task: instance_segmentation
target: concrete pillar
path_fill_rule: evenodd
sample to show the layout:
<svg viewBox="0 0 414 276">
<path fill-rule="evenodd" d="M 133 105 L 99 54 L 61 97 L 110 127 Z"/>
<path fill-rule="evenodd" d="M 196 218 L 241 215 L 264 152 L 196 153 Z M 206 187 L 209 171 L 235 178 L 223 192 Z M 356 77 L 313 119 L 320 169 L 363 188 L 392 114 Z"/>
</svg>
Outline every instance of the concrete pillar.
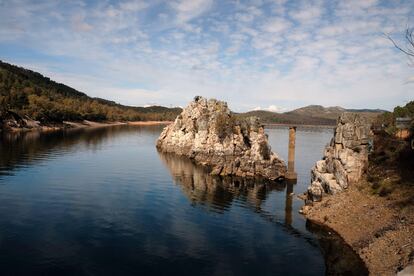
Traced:
<svg viewBox="0 0 414 276">
<path fill-rule="evenodd" d="M 297 175 L 294 169 L 295 151 L 295 143 L 296 131 L 296 127 L 294 126 L 289 128 L 289 140 L 288 159 L 288 169 L 286 175 L 286 179 L 294 180 L 297 179 Z"/>
</svg>

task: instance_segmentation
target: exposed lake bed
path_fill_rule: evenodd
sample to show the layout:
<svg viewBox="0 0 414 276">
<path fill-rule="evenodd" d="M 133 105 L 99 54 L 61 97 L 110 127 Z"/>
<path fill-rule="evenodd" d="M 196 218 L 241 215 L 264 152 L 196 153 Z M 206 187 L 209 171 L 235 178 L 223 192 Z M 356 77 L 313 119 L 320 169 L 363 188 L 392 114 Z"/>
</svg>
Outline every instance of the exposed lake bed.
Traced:
<svg viewBox="0 0 414 276">
<path fill-rule="evenodd" d="M 24 133 L 4 134 L 1 142 L 0 195 L 1 199 L 0 216 L 1 238 L 0 251 L 2 271 L 8 274 L 118 274 L 158 274 L 169 273 L 192 274 L 272 274 L 323 275 L 331 266 L 320 243 L 320 235 L 315 235 L 298 212 L 303 202 L 290 195 L 304 192 L 309 182 L 309 169 L 321 156 L 322 149 L 332 136 L 332 131 L 322 129 L 298 130 L 296 164 L 299 181 L 295 184 L 282 183 L 267 185 L 214 178 L 187 160 L 158 154 L 154 146 L 163 126 L 114 126 L 100 129 L 84 129 L 46 133 Z M 266 129 L 271 147 L 285 159 L 287 155 L 287 128 Z M 350 268 L 360 267 L 351 259 Z M 353 251 L 343 247 L 353 256 Z"/>
</svg>

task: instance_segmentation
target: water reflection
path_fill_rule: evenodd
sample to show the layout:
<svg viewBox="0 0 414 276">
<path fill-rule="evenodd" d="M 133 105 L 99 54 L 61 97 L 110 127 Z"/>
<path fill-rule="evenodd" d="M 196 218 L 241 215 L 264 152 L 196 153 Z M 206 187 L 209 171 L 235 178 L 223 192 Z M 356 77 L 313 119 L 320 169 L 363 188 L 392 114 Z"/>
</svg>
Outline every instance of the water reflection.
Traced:
<svg viewBox="0 0 414 276">
<path fill-rule="evenodd" d="M 169 170 L 174 180 L 182 189 L 184 193 L 194 205 L 198 204 L 207 206 L 209 210 L 216 212 L 223 212 L 229 208 L 234 200 L 247 202 L 250 208 L 257 212 L 261 212 L 263 203 L 267 198 L 271 191 L 284 191 L 286 187 L 285 182 L 268 182 L 264 180 L 259 181 L 254 179 L 235 177 L 224 177 L 214 176 L 208 173 L 208 170 L 200 166 L 194 165 L 190 159 L 167 153 L 159 153 L 160 158 Z M 291 213 L 293 208 L 285 209 Z"/>
<path fill-rule="evenodd" d="M 292 225 L 293 218 L 292 213 L 293 195 L 294 197 L 293 188 L 295 183 L 296 185 L 296 181 L 286 181 L 286 187 L 285 206 L 285 224 L 290 226 L 291 225 Z"/>
<path fill-rule="evenodd" d="M 309 221 L 306 222 L 306 229 L 316 236 L 318 243 L 312 238 L 292 227 L 293 212 L 294 188 L 296 182 L 292 181 L 278 182 L 268 182 L 251 179 L 245 179 L 237 177 L 225 177 L 213 176 L 204 168 L 193 163 L 190 159 L 172 154 L 159 153 L 160 158 L 166 166 L 171 174 L 176 184 L 180 186 L 183 192 L 193 205 L 207 206 L 207 211 L 222 213 L 229 209 L 232 204 L 238 204 L 239 200 L 243 202 L 243 206 L 252 210 L 266 220 L 277 225 L 283 226 L 283 229 L 290 234 L 303 239 L 312 246 L 321 248 L 325 259 L 326 271 L 326 275 L 367 275 L 367 270 L 363 263 L 356 253 L 337 235 L 325 228 L 314 224 Z M 274 191 L 277 192 L 285 192 L 285 215 L 283 223 L 277 216 L 262 207 L 269 198 L 269 194 Z"/>
<path fill-rule="evenodd" d="M 314 223 L 308 220 L 306 224 L 307 229 L 315 235 L 319 241 L 325 260 L 326 270 L 326 275 L 338 275 L 361 276 L 369 274 L 365 265 L 356 253 L 352 249 L 350 246 L 345 243 L 341 237 L 331 230 L 327 228 Z"/>
<path fill-rule="evenodd" d="M 79 150 L 86 150 L 99 151 L 102 143 L 115 138 L 123 133 L 132 132 L 138 135 L 142 132 L 148 133 L 149 132 L 155 135 L 159 133 L 162 128 L 161 126 L 144 126 L 146 127 L 120 125 L 111 127 L 99 128 L 84 128 L 45 132 L 38 131 L 22 132 L 8 132 L 0 133 L 0 176 L 6 174 L 12 174 L 13 169 L 23 167 L 37 162 Z"/>
<path fill-rule="evenodd" d="M 297 213 L 299 202 L 292 196 L 292 192 L 299 193 L 303 183 L 273 183 L 235 178 L 222 178 L 209 175 L 202 167 L 194 166 L 190 160 L 173 155 L 157 154 L 154 143 L 163 127 L 118 126 L 98 129 L 83 129 L 45 133 L 31 132 L 0 135 L 0 261 L 3 274 L 33 275 L 37 270 L 41 274 L 113 275 L 118 274 L 200 274 L 267 275 L 322 275 L 325 269 L 320 246 L 343 252 L 342 245 L 329 240 L 319 242 L 305 227 L 305 222 Z M 321 143 L 317 133 L 305 133 L 297 138 L 306 141 L 308 146 L 298 143 L 304 150 L 298 164 L 299 171 L 308 178 L 307 165 L 320 157 L 319 144 L 309 146 L 310 141 Z M 269 134 L 271 140 L 285 135 L 275 130 Z M 327 263 L 329 273 L 336 270 Z M 301 260 L 302 267 L 297 267 L 297 260 Z M 330 253 L 324 257 L 330 261 Z M 177 184 L 171 186 L 171 180 Z"/>
</svg>

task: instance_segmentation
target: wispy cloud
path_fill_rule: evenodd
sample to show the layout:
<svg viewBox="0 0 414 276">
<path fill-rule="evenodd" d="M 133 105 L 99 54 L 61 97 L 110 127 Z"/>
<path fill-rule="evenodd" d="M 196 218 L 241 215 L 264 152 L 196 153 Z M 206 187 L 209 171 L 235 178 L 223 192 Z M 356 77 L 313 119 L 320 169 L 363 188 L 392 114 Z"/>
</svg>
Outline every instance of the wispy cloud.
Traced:
<svg viewBox="0 0 414 276">
<path fill-rule="evenodd" d="M 277 111 L 314 103 L 352 107 L 372 107 L 391 108 L 412 97 L 412 67 L 408 66 L 406 58 L 383 37 L 382 32 L 397 36 L 407 25 L 414 25 L 414 3 L 410 1 L 387 2 L 371 0 L 365 1 L 283 1 L 279 0 L 243 1 L 194 0 L 156 1 L 91 1 L 11 0 L 0 3 L 0 59 L 32 68 L 92 95 L 106 98 L 127 104 L 140 105 L 151 103 L 182 106 L 196 94 L 228 100 L 234 110 L 251 110 L 258 106 Z"/>
<path fill-rule="evenodd" d="M 175 1 L 172 1 L 170 4 L 175 11 L 176 13 L 176 18 L 179 23 L 185 23 L 201 15 L 211 8 L 213 1 L 211 0 L 179 0 Z"/>
<path fill-rule="evenodd" d="M 263 110 L 267 111 L 280 113 L 283 112 L 287 111 L 287 109 L 285 108 L 274 105 L 271 105 L 267 107 L 259 107 L 261 106 L 256 107 L 253 109 L 254 111 Z"/>
</svg>

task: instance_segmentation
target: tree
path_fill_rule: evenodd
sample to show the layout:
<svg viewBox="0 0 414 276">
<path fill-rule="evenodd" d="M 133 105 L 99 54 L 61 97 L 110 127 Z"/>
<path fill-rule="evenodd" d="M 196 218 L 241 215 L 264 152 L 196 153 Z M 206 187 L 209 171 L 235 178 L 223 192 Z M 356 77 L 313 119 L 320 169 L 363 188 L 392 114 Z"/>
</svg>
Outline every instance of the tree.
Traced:
<svg viewBox="0 0 414 276">
<path fill-rule="evenodd" d="M 0 95 L 0 113 L 4 110 L 6 109 L 6 98 L 4 96 Z"/>
<path fill-rule="evenodd" d="M 407 27 L 403 40 L 405 41 L 405 45 L 403 46 L 398 44 L 390 35 L 386 35 L 388 39 L 392 42 L 395 47 L 406 55 L 407 55 L 410 60 L 414 63 L 412 59 L 414 58 L 414 28 Z"/>
</svg>

